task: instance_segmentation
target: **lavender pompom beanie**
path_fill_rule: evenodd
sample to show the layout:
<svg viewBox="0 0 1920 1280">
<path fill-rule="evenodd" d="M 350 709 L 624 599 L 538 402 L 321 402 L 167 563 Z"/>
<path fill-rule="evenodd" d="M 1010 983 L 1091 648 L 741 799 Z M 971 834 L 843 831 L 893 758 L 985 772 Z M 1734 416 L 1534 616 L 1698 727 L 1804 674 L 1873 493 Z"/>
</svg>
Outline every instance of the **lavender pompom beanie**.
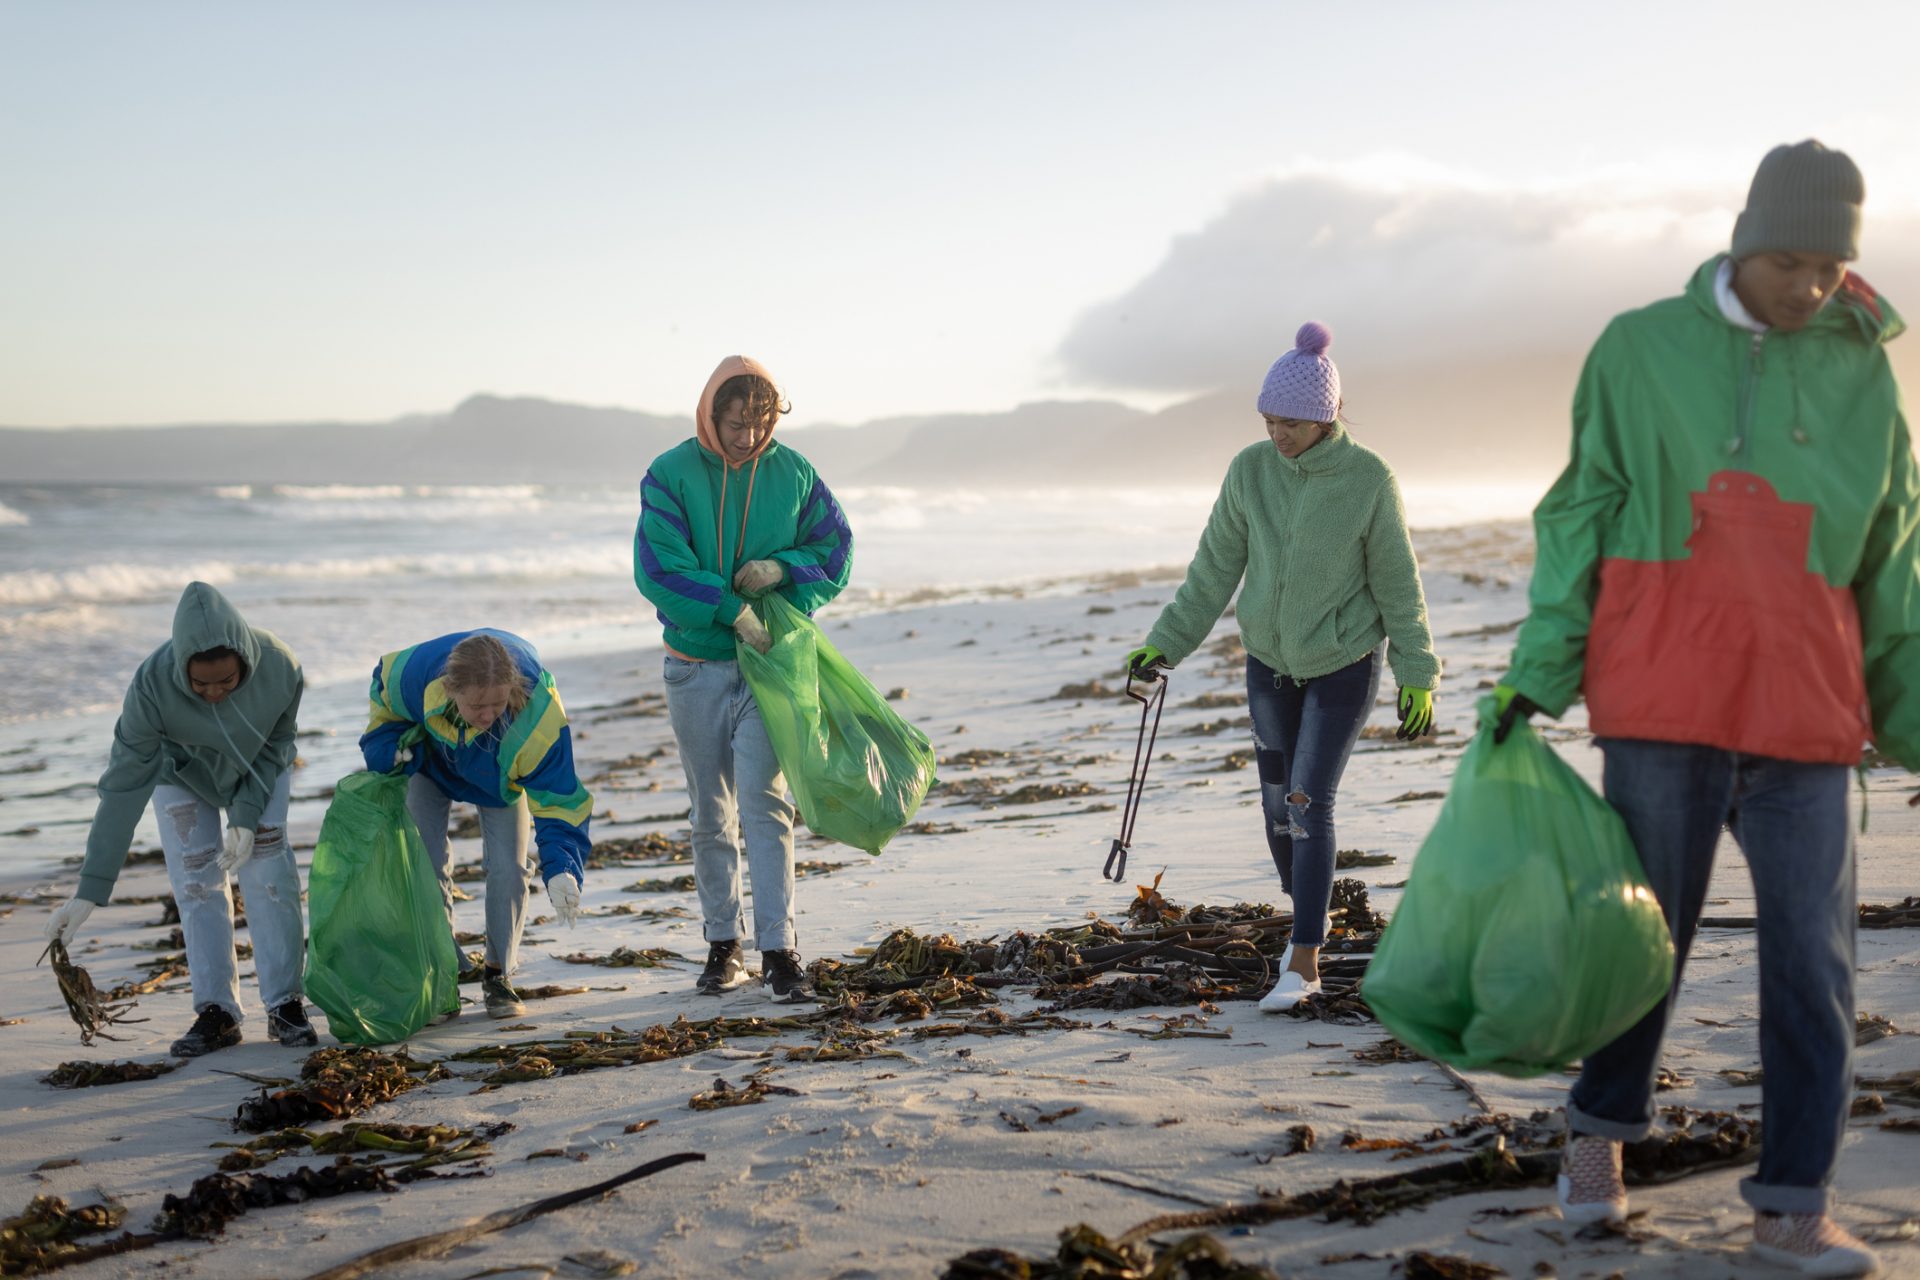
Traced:
<svg viewBox="0 0 1920 1280">
<path fill-rule="evenodd" d="M 1326 353 L 1331 346 L 1332 334 L 1328 327 L 1316 321 L 1309 321 L 1298 330 L 1295 347 L 1276 360 L 1266 375 L 1258 400 L 1258 411 L 1267 416 L 1328 423 L 1337 419 L 1341 400 L 1340 378 L 1336 366 Z"/>
</svg>

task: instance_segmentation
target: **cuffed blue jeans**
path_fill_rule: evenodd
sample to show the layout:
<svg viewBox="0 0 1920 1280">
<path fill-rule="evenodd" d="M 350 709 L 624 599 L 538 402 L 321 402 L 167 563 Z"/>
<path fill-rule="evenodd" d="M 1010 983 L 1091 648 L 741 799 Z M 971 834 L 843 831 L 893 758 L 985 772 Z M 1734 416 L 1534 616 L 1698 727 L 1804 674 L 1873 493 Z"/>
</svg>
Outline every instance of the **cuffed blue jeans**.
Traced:
<svg viewBox="0 0 1920 1280">
<path fill-rule="evenodd" d="M 1824 1213 L 1851 1100 L 1857 900 L 1846 766 L 1789 762 L 1693 745 L 1633 740 L 1603 740 L 1605 797 L 1623 817 L 1671 931 L 1676 953 L 1674 991 L 1620 1038 L 1586 1058 L 1566 1110 L 1571 1131 L 1622 1141 L 1636 1141 L 1652 1130 L 1652 1097 L 1664 1033 L 1709 885 L 1721 828 L 1728 827 L 1749 864 L 1757 909 L 1763 1091 L 1762 1151 L 1758 1172 L 1741 1183 L 1742 1197 L 1756 1210 L 1781 1213 Z"/>
<path fill-rule="evenodd" d="M 796 939 L 793 916 L 793 806 L 788 802 L 784 777 L 751 692 L 735 661 L 692 662 L 669 655 L 664 658 L 663 682 L 689 795 L 694 875 L 703 917 L 703 937 L 710 942 L 738 939 L 747 933 L 741 874 L 742 845 L 751 882 L 756 950 L 792 950 Z"/>
<path fill-rule="evenodd" d="M 1324 944 L 1336 853 L 1334 818 L 1336 792 L 1349 759 L 1374 702 L 1380 678 L 1381 657 L 1378 649 L 1358 661 L 1327 675 L 1303 681 L 1280 675 L 1251 655 L 1247 659 L 1247 685 L 1264 819 L 1270 852 L 1295 912 L 1291 940 L 1297 946 L 1317 947 Z"/>
<path fill-rule="evenodd" d="M 481 831 L 483 868 L 485 875 L 485 964 L 508 976 L 515 971 L 526 911 L 529 873 L 527 864 L 530 824 L 528 804 L 523 793 L 513 805 L 476 805 Z M 454 899 L 449 856 L 448 821 L 452 801 L 439 785 L 423 773 L 416 773 L 410 780 L 406 802 L 439 883 L 449 935 L 454 934 Z"/>
</svg>

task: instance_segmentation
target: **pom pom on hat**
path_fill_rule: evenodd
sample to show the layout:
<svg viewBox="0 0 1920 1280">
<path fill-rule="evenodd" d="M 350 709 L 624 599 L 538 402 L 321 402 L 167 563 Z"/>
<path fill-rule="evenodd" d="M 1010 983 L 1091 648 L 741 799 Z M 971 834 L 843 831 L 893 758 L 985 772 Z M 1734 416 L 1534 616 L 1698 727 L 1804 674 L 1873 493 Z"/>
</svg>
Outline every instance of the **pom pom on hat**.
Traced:
<svg viewBox="0 0 1920 1280">
<path fill-rule="evenodd" d="M 1338 418 L 1341 400 L 1340 378 L 1334 363 L 1327 354 L 1332 342 L 1330 327 L 1318 321 L 1309 321 L 1297 330 L 1294 348 L 1283 354 L 1268 371 L 1257 402 L 1259 411 L 1266 416 L 1330 423 Z"/>
<path fill-rule="evenodd" d="M 1319 356 L 1325 354 L 1330 347 L 1333 339 L 1331 331 L 1327 326 L 1317 321 L 1309 321 L 1301 326 L 1296 335 L 1295 344 L 1296 349 L 1311 355 Z"/>
</svg>

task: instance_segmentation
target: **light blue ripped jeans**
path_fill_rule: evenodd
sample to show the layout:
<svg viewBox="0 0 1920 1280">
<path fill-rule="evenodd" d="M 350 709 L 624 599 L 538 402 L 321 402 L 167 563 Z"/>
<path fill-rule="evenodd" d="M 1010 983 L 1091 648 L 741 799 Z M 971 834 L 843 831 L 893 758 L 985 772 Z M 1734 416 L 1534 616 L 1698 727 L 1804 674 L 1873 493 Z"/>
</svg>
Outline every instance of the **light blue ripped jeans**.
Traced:
<svg viewBox="0 0 1920 1280">
<path fill-rule="evenodd" d="M 230 884 L 217 862 L 223 843 L 222 811 L 181 786 L 168 784 L 155 787 L 152 802 L 172 891 L 179 909 L 195 1012 L 220 1007 L 239 1021 L 244 1017 L 238 984 Z M 285 831 L 291 781 L 291 771 L 282 773 L 260 818 L 251 858 L 233 873 L 244 895 L 260 997 L 268 1011 L 302 994 L 305 937 L 299 877 Z"/>
<path fill-rule="evenodd" d="M 753 896 L 755 947 L 760 951 L 793 949 L 796 937 L 793 919 L 793 808 L 786 796 L 785 780 L 753 697 L 735 661 L 692 662 L 667 654 L 663 672 L 670 719 L 675 733 L 690 798 L 694 874 L 703 917 L 703 937 L 711 942 L 745 937 L 746 921 L 742 903 L 741 856 L 743 843 Z"/>
</svg>

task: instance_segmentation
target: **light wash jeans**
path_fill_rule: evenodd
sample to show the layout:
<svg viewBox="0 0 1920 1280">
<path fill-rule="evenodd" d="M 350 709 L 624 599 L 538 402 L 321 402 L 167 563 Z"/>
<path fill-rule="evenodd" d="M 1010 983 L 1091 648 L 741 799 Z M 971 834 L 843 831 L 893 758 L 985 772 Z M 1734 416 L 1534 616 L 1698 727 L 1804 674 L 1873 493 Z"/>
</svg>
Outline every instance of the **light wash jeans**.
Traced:
<svg viewBox="0 0 1920 1280">
<path fill-rule="evenodd" d="M 526 910 L 529 874 L 527 866 L 530 820 L 525 794 L 512 806 L 475 806 L 480 818 L 485 889 L 485 964 L 509 975 L 515 969 Z M 452 801 L 434 780 L 417 773 L 410 780 L 406 805 L 418 828 L 441 889 L 449 935 L 454 934 L 453 883 L 450 874 L 448 819 Z"/>
<path fill-rule="evenodd" d="M 1722 826 L 1729 829 L 1749 865 L 1756 903 L 1760 1009 L 1760 1053 L 1764 1075 L 1761 1156 L 1757 1173 L 1740 1184 L 1742 1197 L 1757 1211 L 1824 1213 L 1851 1102 L 1857 912 L 1854 854 L 1847 804 L 1848 770 L 1844 765 L 1796 763 L 1694 745 L 1603 739 L 1605 797 L 1622 816 L 1669 925 L 1677 957 L 1673 991 L 1677 992 L 1708 888 Z M 1651 1131 L 1655 1074 L 1673 999 L 1672 993 L 1614 1042 L 1586 1057 L 1566 1110 L 1572 1132 L 1634 1142 Z"/>
<path fill-rule="evenodd" d="M 196 1014 L 218 1006 L 238 1020 L 244 1019 L 237 977 L 231 888 L 217 860 L 223 844 L 222 812 L 182 786 L 165 784 L 155 788 L 152 801 L 172 891 L 179 911 Z M 302 995 L 305 937 L 299 877 L 285 832 L 292 771 L 282 772 L 258 823 L 252 857 L 233 872 L 244 895 L 260 997 L 268 1011 Z"/>
<path fill-rule="evenodd" d="M 753 697 L 735 661 L 692 662 L 669 655 L 664 658 L 663 682 L 690 798 L 694 874 L 703 916 L 703 936 L 709 942 L 742 938 L 747 930 L 742 903 L 741 848 L 743 837 L 753 896 L 755 947 L 761 951 L 793 949 L 796 939 L 793 918 L 793 807 L 787 800 L 784 778 Z"/>
</svg>

